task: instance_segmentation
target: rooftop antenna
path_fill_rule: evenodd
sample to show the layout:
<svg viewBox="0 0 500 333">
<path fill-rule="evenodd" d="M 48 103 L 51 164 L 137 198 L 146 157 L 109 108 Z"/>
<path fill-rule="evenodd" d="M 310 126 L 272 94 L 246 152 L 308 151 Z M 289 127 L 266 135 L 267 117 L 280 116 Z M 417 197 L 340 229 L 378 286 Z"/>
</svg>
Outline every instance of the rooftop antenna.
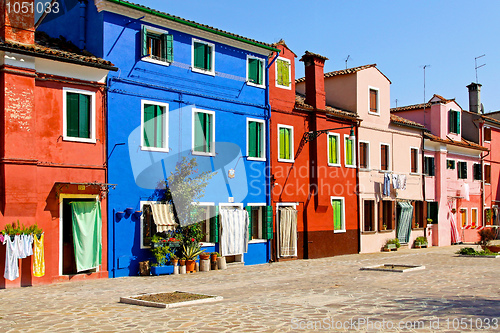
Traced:
<svg viewBox="0 0 500 333">
<path fill-rule="evenodd" d="M 396 107 L 397 109 L 398 100 L 399 99 L 395 99 Z"/>
<path fill-rule="evenodd" d="M 478 83 L 478 77 L 477 72 L 478 68 L 480 68 L 486 65 L 487 64 L 483 64 L 479 66 L 477 64 L 477 59 L 481 58 L 485 56 L 485 54 L 482 55 L 477 57 L 475 57 L 475 69 L 476 79 L 476 83 Z"/>
<path fill-rule="evenodd" d="M 347 70 L 348 66 L 347 64 L 350 57 L 350 56 L 349 54 L 345 60 L 345 63 L 346 68 Z"/>
<path fill-rule="evenodd" d="M 423 92 L 424 94 L 424 113 L 424 126 L 426 126 L 426 119 L 425 115 L 426 111 L 425 108 L 426 110 L 426 68 L 431 66 L 432 65 L 429 64 L 421 66 L 423 68 L 424 76 L 423 86 L 424 90 Z"/>
</svg>

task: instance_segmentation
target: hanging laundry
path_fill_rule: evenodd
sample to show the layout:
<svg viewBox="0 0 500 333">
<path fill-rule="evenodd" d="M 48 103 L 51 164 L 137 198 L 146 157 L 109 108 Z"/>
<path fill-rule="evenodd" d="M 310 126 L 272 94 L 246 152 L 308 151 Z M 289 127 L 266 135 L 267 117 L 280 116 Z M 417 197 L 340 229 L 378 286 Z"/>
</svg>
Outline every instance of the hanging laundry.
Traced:
<svg viewBox="0 0 500 333">
<path fill-rule="evenodd" d="M 17 235 L 14 237 L 18 237 L 18 240 L 19 238 L 17 245 L 18 243 L 18 258 L 22 259 L 27 257 L 27 256 L 25 252 L 24 241 L 25 235 Z"/>
<path fill-rule="evenodd" d="M 390 183 L 391 185 L 390 175 L 387 173 L 385 173 L 384 176 L 383 193 L 383 195 L 388 196 L 390 195 Z"/>
<path fill-rule="evenodd" d="M 19 251 L 19 239 L 20 241 L 19 235 L 15 235 L 12 241 L 11 236 L 7 235 L 4 238 L 3 244 L 6 245 L 6 252 L 5 265 L 4 278 L 12 281 L 19 277 L 18 257 Z"/>
<path fill-rule="evenodd" d="M 4 235 L 2 234 L 0 234 L 0 243 L 3 243 L 4 241 Z"/>
<path fill-rule="evenodd" d="M 39 240 L 35 234 L 33 241 L 34 241 L 34 250 L 33 271 L 33 275 L 36 277 L 41 277 L 45 275 L 44 249 L 44 234 L 42 233 Z"/>
<path fill-rule="evenodd" d="M 466 201 L 470 201 L 470 188 L 468 183 L 464 183 L 463 186 L 463 196 Z"/>
<path fill-rule="evenodd" d="M 399 189 L 398 178 L 399 177 L 395 174 L 390 175 L 391 177 L 391 182 L 394 189 Z"/>
<path fill-rule="evenodd" d="M 30 256 L 33 255 L 32 245 L 33 243 L 33 234 L 28 234 L 30 235 L 25 235 L 23 243 L 24 249 L 26 256 Z"/>
<path fill-rule="evenodd" d="M 399 188 L 402 190 L 406 190 L 407 176 L 405 175 L 399 175 Z"/>
<path fill-rule="evenodd" d="M 248 246 L 248 230 L 249 220 L 248 211 L 241 209 L 235 209 L 231 208 L 229 209 L 221 209 L 220 212 L 221 230 L 220 245 L 219 249 L 222 256 L 242 254 L 247 252 Z"/>
</svg>

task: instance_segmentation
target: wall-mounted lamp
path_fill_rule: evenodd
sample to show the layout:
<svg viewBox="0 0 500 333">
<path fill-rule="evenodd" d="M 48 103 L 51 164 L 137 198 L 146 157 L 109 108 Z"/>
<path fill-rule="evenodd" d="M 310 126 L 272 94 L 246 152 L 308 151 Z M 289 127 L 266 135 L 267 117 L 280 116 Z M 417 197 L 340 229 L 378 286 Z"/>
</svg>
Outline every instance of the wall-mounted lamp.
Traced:
<svg viewBox="0 0 500 333">
<path fill-rule="evenodd" d="M 311 131 L 304 133 L 303 138 L 306 143 L 314 140 L 322 134 L 324 134 L 334 130 L 337 130 L 350 128 L 349 140 L 355 141 L 354 126 L 355 125 L 350 125 L 352 126 L 347 126 L 322 130 L 315 131 Z"/>
</svg>

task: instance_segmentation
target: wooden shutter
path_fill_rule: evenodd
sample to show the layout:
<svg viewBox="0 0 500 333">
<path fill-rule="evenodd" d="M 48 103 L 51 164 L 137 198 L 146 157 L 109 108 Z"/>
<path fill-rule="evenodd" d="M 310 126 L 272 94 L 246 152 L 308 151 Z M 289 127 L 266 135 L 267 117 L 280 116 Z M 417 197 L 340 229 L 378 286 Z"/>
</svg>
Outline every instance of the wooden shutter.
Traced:
<svg viewBox="0 0 500 333">
<path fill-rule="evenodd" d="M 422 204 L 422 223 L 423 228 L 426 228 L 427 226 L 428 210 L 428 206 L 426 201 L 423 201 Z"/>
<path fill-rule="evenodd" d="M 435 175 L 435 161 L 433 157 L 431 157 L 430 159 L 429 157 L 430 169 L 430 175 L 433 176 Z"/>
<path fill-rule="evenodd" d="M 78 122 L 79 112 L 78 110 L 79 106 L 79 99 L 78 94 L 74 93 L 69 93 L 69 91 L 66 95 L 66 116 L 67 136 L 74 137 L 78 137 L 79 129 L 79 120 Z"/>
<path fill-rule="evenodd" d="M 253 224 L 252 217 L 252 206 L 246 206 L 245 209 L 247 211 L 249 220 L 248 230 L 249 236 L 248 235 L 248 240 L 252 240 L 252 222 Z"/>
<path fill-rule="evenodd" d="M 173 35 L 171 34 L 162 34 L 161 39 L 161 50 L 162 48 L 161 56 L 162 60 L 169 62 L 173 62 Z"/>
<path fill-rule="evenodd" d="M 456 117 L 456 133 L 459 134 L 460 134 L 461 130 L 460 132 L 460 123 L 461 113 L 459 111 L 455 111 Z"/>
<path fill-rule="evenodd" d="M 353 165 L 353 143 L 351 139 L 346 138 L 345 142 L 346 164 L 349 165 Z"/>
<path fill-rule="evenodd" d="M 142 44 L 141 52 L 141 56 L 144 57 L 149 55 L 148 49 L 148 45 L 147 30 L 145 26 L 142 26 L 141 37 L 141 46 Z"/>
<path fill-rule="evenodd" d="M 485 183 L 491 184 L 491 165 L 485 165 L 484 168 L 485 169 L 484 172 L 485 173 L 484 177 Z"/>
<path fill-rule="evenodd" d="M 212 67 L 211 69 L 212 63 L 211 65 L 212 57 L 212 48 L 210 45 L 206 44 L 205 45 L 205 70 L 210 71 L 211 71 Z"/>
<path fill-rule="evenodd" d="M 341 201 L 339 200 L 333 200 L 332 203 L 333 214 L 334 230 L 342 230 L 341 211 Z"/>
<path fill-rule="evenodd" d="M 411 151 L 411 171 L 412 173 L 416 173 L 417 171 L 417 150 L 412 148 Z"/>
<path fill-rule="evenodd" d="M 194 57 L 193 55 L 194 63 L 194 67 L 200 69 L 205 69 L 205 44 L 196 42 L 194 42 Z"/>
<path fill-rule="evenodd" d="M 155 108 L 155 117 L 154 121 L 155 131 L 155 139 L 154 146 L 158 148 L 163 148 L 164 144 L 164 130 L 165 132 L 163 117 L 165 116 L 164 113 L 164 107 L 156 105 Z"/>
<path fill-rule="evenodd" d="M 360 157 L 359 155 L 360 163 L 360 167 L 363 168 L 367 168 L 367 144 L 363 142 L 361 142 L 360 145 Z"/>
<path fill-rule="evenodd" d="M 454 128 L 453 125 L 454 127 L 453 111 L 451 110 L 448 111 L 449 128 L 449 132 L 454 132 Z"/>
<path fill-rule="evenodd" d="M 260 158 L 264 157 L 262 155 L 262 146 L 263 142 L 262 137 L 263 133 L 263 124 L 258 122 L 256 122 L 256 135 L 255 139 L 256 143 L 256 150 L 255 148 L 256 157 Z"/>
<path fill-rule="evenodd" d="M 257 60 L 257 84 L 262 85 L 263 83 L 263 62 L 261 60 Z"/>
<path fill-rule="evenodd" d="M 257 123 L 252 121 L 250 121 L 248 127 L 249 125 L 248 132 L 249 132 L 248 137 L 248 150 L 249 157 L 258 157 L 257 154 L 257 144 L 256 140 L 257 132 L 256 126 L 257 128 Z"/>
<path fill-rule="evenodd" d="M 384 218 L 384 204 L 383 200 L 380 200 L 378 203 L 378 231 L 383 230 Z"/>
<path fill-rule="evenodd" d="M 337 158 L 337 137 L 332 135 L 328 137 L 329 158 L 329 163 L 334 164 L 338 163 Z"/>
<path fill-rule="evenodd" d="M 381 169 L 384 170 L 388 170 L 387 159 L 387 146 L 385 145 L 381 145 Z"/>
<path fill-rule="evenodd" d="M 396 208 L 396 201 L 391 201 L 391 210 L 390 215 L 391 219 L 391 223 L 390 228 L 388 225 L 388 228 L 393 229 L 395 228 L 396 216 L 397 209 Z"/>
<path fill-rule="evenodd" d="M 144 118 L 143 116 L 144 125 L 143 123 L 144 129 L 144 145 L 147 147 L 153 147 L 154 145 L 155 134 L 154 127 L 155 107 L 156 106 L 152 105 L 145 104 L 144 107 Z"/>
<path fill-rule="evenodd" d="M 219 207 L 217 206 L 213 206 L 212 209 L 210 220 L 210 242 L 215 243 L 219 242 Z"/>
<path fill-rule="evenodd" d="M 263 225 L 262 230 L 262 237 L 265 239 L 269 239 L 267 240 L 273 239 L 273 217 L 274 215 L 272 206 L 266 206 L 264 211 Z"/>
<path fill-rule="evenodd" d="M 212 115 L 207 113 L 204 113 L 205 119 L 205 141 L 206 147 L 205 152 L 210 153 L 212 150 L 212 137 L 213 133 L 212 132 L 212 121 L 213 123 Z"/>
<path fill-rule="evenodd" d="M 491 141 L 491 128 L 484 128 L 484 141 Z"/>
<path fill-rule="evenodd" d="M 78 112 L 79 113 L 78 120 L 79 124 L 78 125 L 78 136 L 81 138 L 90 138 L 90 96 L 81 94 L 78 94 L 79 99 L 79 103 Z"/>
<path fill-rule="evenodd" d="M 415 220 L 416 216 L 416 206 L 417 206 L 415 202 L 412 202 L 411 205 L 413 207 L 412 218 L 412 224 L 411 222 L 412 228 L 415 228 L 416 218 Z"/>
<path fill-rule="evenodd" d="M 377 106 L 377 91 L 372 89 L 370 89 L 370 111 L 376 113 L 378 113 Z"/>
<path fill-rule="evenodd" d="M 248 61 L 248 81 L 256 84 L 260 84 L 258 82 L 258 61 L 257 59 L 249 58 Z"/>
</svg>

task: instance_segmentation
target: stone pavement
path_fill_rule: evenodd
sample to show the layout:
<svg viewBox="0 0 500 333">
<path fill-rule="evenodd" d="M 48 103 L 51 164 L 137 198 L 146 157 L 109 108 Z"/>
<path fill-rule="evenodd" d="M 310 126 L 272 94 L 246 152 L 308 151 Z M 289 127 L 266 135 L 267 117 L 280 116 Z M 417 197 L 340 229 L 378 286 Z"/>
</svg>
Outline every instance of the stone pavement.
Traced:
<svg viewBox="0 0 500 333">
<path fill-rule="evenodd" d="M 133 277 L 64 283 L 45 286 L 0 290 L 0 332 L 280 332 L 333 331 L 348 331 L 461 332 L 465 331 L 500 332 L 500 259 L 457 257 L 454 253 L 459 246 L 441 248 L 407 249 L 389 253 L 361 254 L 310 260 L 300 260 L 252 266 L 233 266 L 224 271 L 215 271 L 186 275 L 151 277 Z M 120 296 L 130 296 L 142 293 L 169 292 L 176 290 L 224 296 L 224 301 L 170 309 L 149 308 L 118 303 Z M 358 270 L 362 267 L 385 263 L 425 265 L 425 270 L 401 273 Z"/>
</svg>

